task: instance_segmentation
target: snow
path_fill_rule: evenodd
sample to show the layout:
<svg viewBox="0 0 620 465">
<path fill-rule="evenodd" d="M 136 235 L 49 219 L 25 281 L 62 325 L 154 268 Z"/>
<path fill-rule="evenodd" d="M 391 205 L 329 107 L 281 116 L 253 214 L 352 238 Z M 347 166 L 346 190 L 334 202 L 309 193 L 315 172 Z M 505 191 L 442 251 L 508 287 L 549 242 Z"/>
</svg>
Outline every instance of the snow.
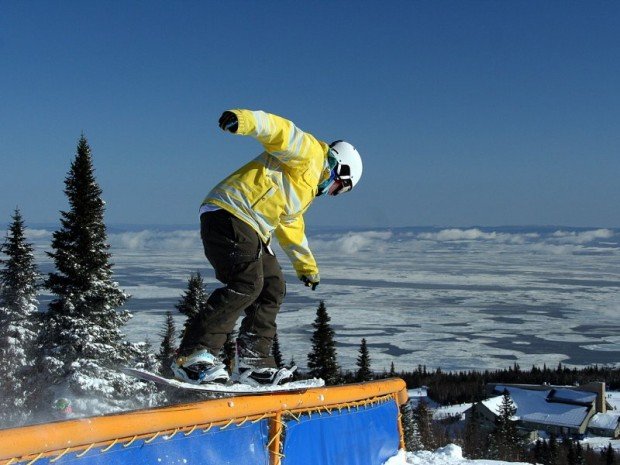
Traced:
<svg viewBox="0 0 620 465">
<path fill-rule="evenodd" d="M 620 413 L 598 413 L 594 415 L 589 424 L 590 427 L 608 429 L 614 430 L 617 427 L 620 420 Z"/>
<path fill-rule="evenodd" d="M 549 399 L 555 401 L 560 401 L 585 403 L 590 404 L 596 400 L 596 394 L 588 392 L 572 390 L 568 389 L 555 389 L 549 394 Z"/>
<path fill-rule="evenodd" d="M 428 397 L 428 388 L 424 386 L 422 387 L 408 390 L 409 403 L 411 404 L 412 408 L 415 408 L 422 400 L 430 409 L 435 409 L 439 407 L 437 403 Z"/>
<path fill-rule="evenodd" d="M 620 452 L 620 439 L 610 440 L 612 439 L 605 437 L 601 437 L 593 436 L 591 437 L 586 437 L 584 440 L 580 441 L 583 447 L 589 446 L 595 450 L 602 450 L 606 448 L 611 444 L 615 451 Z"/>
<path fill-rule="evenodd" d="M 450 418 L 461 417 L 459 418 L 464 419 L 464 415 L 466 411 L 472 407 L 473 403 L 466 403 L 462 404 L 458 404 L 449 406 L 445 406 L 439 407 L 433 411 L 433 420 L 440 420 Z"/>
<path fill-rule="evenodd" d="M 620 391 L 608 391 L 607 394 L 607 402 L 611 405 L 614 410 L 620 411 Z"/>
<path fill-rule="evenodd" d="M 421 388 L 408 389 L 408 395 L 410 399 L 413 397 L 427 397 L 428 395 L 428 388 L 424 387 L 419 387 Z"/>
<path fill-rule="evenodd" d="M 515 462 L 507 462 L 488 460 L 471 460 L 463 458 L 462 449 L 458 445 L 451 444 L 432 452 L 428 451 L 408 452 L 400 450 L 397 455 L 385 462 L 384 465 L 406 465 L 410 464 L 419 465 L 499 465 L 509 463 L 517 463 Z"/>
</svg>

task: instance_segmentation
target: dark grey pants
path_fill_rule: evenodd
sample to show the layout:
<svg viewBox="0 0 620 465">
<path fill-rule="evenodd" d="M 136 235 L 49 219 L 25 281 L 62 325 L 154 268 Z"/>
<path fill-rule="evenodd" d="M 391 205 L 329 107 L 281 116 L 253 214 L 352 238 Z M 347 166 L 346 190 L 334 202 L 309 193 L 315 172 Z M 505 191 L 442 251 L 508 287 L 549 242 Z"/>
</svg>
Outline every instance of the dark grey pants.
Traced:
<svg viewBox="0 0 620 465">
<path fill-rule="evenodd" d="M 285 280 L 280 266 L 275 256 L 271 254 L 258 235 L 250 226 L 223 209 L 201 214 L 201 235 L 205 254 L 215 271 L 216 278 L 226 285 L 213 291 L 209 296 L 206 308 L 190 320 L 181 344 L 180 353 L 187 354 L 204 347 L 216 356 L 224 344 L 228 334 L 232 332 L 239 315 L 245 310 L 239 333 L 240 339 L 263 360 L 263 366 L 275 366 L 270 353 L 272 343 L 276 330 L 276 318 L 285 295 Z"/>
</svg>

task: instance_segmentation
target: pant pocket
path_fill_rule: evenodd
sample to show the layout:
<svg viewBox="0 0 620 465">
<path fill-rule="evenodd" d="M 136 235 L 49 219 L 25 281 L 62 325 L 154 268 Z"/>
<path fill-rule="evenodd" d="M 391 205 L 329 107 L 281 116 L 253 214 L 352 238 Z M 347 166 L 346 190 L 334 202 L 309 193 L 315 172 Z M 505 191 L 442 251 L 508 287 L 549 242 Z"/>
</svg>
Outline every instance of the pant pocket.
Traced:
<svg viewBox="0 0 620 465">
<path fill-rule="evenodd" d="M 227 215 L 220 218 L 215 222 L 211 222 L 207 230 L 207 234 L 203 236 L 203 243 L 205 254 L 214 269 L 216 278 L 225 284 L 229 283 L 240 270 L 247 268 L 246 264 L 260 260 L 261 241 L 257 234 L 246 224 L 231 215 Z"/>
</svg>

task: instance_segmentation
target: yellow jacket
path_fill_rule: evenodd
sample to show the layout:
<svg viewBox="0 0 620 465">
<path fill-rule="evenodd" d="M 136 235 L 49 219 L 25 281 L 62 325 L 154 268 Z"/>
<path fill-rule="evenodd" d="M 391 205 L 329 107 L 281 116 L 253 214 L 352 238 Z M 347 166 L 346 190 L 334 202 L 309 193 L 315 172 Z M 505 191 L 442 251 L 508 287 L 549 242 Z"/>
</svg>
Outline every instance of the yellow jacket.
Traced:
<svg viewBox="0 0 620 465">
<path fill-rule="evenodd" d="M 281 246 L 291 261 L 299 278 L 303 275 L 319 281 L 319 270 L 306 238 L 303 214 L 315 198 L 318 185 L 330 174 L 327 159 L 329 145 L 302 131 L 291 122 L 278 116 L 261 111 L 231 110 L 238 117 L 238 128 L 236 134 L 255 137 L 266 149 L 263 153 L 227 177 L 212 189 L 203 202 L 225 209 L 252 227 L 266 244 L 274 232 Z"/>
</svg>

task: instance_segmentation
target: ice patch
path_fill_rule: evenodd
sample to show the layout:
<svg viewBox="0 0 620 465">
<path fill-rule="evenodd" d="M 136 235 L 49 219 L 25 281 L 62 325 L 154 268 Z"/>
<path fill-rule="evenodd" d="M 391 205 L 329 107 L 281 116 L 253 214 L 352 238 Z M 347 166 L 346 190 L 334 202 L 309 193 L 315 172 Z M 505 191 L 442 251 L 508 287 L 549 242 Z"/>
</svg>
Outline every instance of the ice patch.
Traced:
<svg viewBox="0 0 620 465">
<path fill-rule="evenodd" d="M 124 290 L 136 299 L 170 298 L 178 298 L 180 299 L 183 294 L 183 288 L 173 288 L 151 285 L 138 285 L 136 286 L 125 286 Z"/>
</svg>

